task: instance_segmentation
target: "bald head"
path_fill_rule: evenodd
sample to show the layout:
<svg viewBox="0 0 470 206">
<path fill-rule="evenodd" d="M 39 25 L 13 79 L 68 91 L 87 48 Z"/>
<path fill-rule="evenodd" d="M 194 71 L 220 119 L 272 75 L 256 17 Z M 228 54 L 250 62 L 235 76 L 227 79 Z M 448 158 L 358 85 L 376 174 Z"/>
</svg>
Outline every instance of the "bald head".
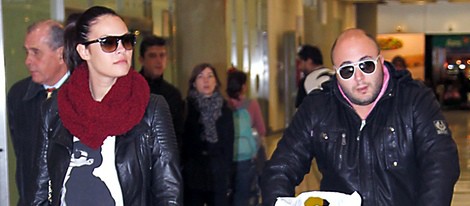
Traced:
<svg viewBox="0 0 470 206">
<path fill-rule="evenodd" d="M 383 59 L 380 55 L 380 51 L 375 39 L 368 35 L 363 30 L 357 29 L 349 29 L 341 33 L 333 45 L 331 53 L 332 61 L 337 72 L 336 74 L 338 82 L 345 95 L 350 101 L 355 108 L 362 106 L 370 106 L 377 98 L 383 85 Z M 365 61 L 369 65 L 367 70 L 362 70 L 367 67 Z M 372 70 L 369 69 L 373 66 Z"/>
<path fill-rule="evenodd" d="M 30 25 L 27 29 L 27 35 L 30 34 L 35 31 L 40 30 L 46 30 L 46 42 L 49 47 L 53 50 L 55 50 L 58 48 L 63 47 L 64 43 L 64 29 L 62 24 L 54 20 L 48 19 L 36 22 Z"/>
<path fill-rule="evenodd" d="M 357 47 L 371 47 L 373 53 L 377 54 L 380 53 L 380 48 L 378 44 L 376 42 L 374 38 L 369 35 L 364 31 L 360 29 L 355 28 L 351 28 L 344 31 L 338 36 L 333 45 L 331 51 L 331 58 L 333 65 L 336 65 L 335 58 L 338 52 L 338 50 L 344 49 L 348 49 L 349 48 L 344 48 L 345 44 L 347 46 L 351 46 L 353 47 L 349 49 L 354 49 Z"/>
</svg>

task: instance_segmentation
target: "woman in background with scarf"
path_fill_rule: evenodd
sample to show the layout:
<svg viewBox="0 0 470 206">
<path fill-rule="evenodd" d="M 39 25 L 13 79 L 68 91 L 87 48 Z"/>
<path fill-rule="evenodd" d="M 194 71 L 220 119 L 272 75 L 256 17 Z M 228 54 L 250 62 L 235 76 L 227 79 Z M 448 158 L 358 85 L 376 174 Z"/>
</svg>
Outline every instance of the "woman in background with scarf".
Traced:
<svg viewBox="0 0 470 206">
<path fill-rule="evenodd" d="M 209 206 L 226 206 L 230 205 L 229 196 L 230 191 L 231 169 L 233 154 L 234 128 L 231 110 L 226 102 L 220 92 L 220 81 L 217 75 L 215 68 L 209 64 L 204 63 L 197 65 L 193 70 L 189 82 L 189 88 L 187 100 L 187 114 L 183 139 L 183 158 L 184 202 L 184 206 L 202 206 L 206 204 Z"/>
<path fill-rule="evenodd" d="M 181 205 L 181 179 L 176 139 L 167 103 L 162 96 L 151 96 L 146 81 L 131 66 L 132 54 L 136 39 L 135 35 L 129 31 L 122 18 L 109 8 L 97 6 L 88 9 L 73 23 L 67 26 L 65 33 L 64 55 L 69 68 L 74 68 L 72 75 L 55 96 L 44 104 L 42 115 L 44 121 L 42 131 L 45 140 L 41 152 L 38 188 L 34 205 L 117 205 Z"/>
</svg>

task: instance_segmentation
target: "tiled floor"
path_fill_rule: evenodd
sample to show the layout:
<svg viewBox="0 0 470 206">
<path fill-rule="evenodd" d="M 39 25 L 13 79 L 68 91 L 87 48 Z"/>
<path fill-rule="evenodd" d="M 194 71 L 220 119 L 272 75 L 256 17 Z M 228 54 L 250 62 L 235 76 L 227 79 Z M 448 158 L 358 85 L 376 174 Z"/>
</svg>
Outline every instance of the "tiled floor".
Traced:
<svg viewBox="0 0 470 206">
<path fill-rule="evenodd" d="M 453 133 L 454 140 L 455 140 L 458 146 L 461 174 L 459 179 L 454 189 L 454 196 L 452 206 L 459 206 L 470 205 L 470 132 L 470 111 L 446 111 L 445 114 L 450 126 Z"/>
<path fill-rule="evenodd" d="M 466 206 L 470 205 L 470 111 L 455 110 L 453 111 L 443 111 L 449 123 L 451 129 L 453 133 L 453 137 L 458 145 L 461 173 L 460 177 L 455 187 L 453 201 L 451 206 Z M 319 180 L 322 176 L 315 170 L 315 166 L 312 166 L 313 171 L 306 175 L 304 181 L 297 187 L 296 191 L 299 192 L 313 190 L 317 190 L 319 187 Z M 274 151 L 275 147 L 282 134 L 274 134 L 269 136 L 268 137 L 266 142 L 268 157 Z"/>
</svg>

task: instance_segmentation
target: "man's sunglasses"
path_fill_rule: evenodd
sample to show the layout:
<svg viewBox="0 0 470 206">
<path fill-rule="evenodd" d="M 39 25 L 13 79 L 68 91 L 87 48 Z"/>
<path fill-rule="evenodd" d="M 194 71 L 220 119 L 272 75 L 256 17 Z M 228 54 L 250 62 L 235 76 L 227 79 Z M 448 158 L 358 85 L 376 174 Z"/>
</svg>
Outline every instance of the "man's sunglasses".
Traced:
<svg viewBox="0 0 470 206">
<path fill-rule="evenodd" d="M 136 35 L 133 33 L 128 33 L 121 36 L 108 36 L 89 41 L 81 43 L 82 44 L 86 46 L 87 46 L 94 43 L 100 43 L 101 48 L 103 52 L 110 53 L 114 52 L 117 48 L 119 43 L 120 42 L 126 50 L 131 50 L 133 49 L 136 42 Z"/>
<path fill-rule="evenodd" d="M 380 57 L 380 55 L 379 54 L 375 60 L 366 59 L 368 60 L 362 60 L 355 63 L 346 64 L 341 66 L 336 70 L 339 75 L 343 80 L 347 80 L 351 78 L 354 74 L 356 70 L 355 68 L 356 66 L 360 69 L 361 69 L 363 73 L 369 75 L 374 73 L 376 69 L 377 65 L 377 62 Z"/>
</svg>

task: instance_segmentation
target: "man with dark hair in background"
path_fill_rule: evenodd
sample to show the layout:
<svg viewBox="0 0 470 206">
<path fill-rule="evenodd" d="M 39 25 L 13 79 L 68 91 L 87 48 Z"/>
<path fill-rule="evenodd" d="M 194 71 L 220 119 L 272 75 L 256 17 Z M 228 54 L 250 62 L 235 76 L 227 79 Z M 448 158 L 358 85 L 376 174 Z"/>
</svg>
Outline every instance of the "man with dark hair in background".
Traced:
<svg viewBox="0 0 470 206">
<path fill-rule="evenodd" d="M 183 132 L 184 124 L 183 126 L 184 116 L 184 102 L 180 91 L 174 86 L 163 79 L 163 74 L 167 66 L 167 55 L 166 40 L 160 37 L 153 35 L 144 38 L 140 46 L 140 55 L 139 60 L 142 66 L 140 73 L 145 77 L 149 85 L 151 93 L 162 95 L 168 103 L 172 117 L 176 136 L 177 137 L 178 147 L 181 148 L 181 136 Z"/>
<path fill-rule="evenodd" d="M 405 59 L 402 56 L 398 55 L 396 56 L 392 59 L 392 63 L 397 71 L 402 70 L 407 70 L 408 68 L 408 66 Z"/>
<path fill-rule="evenodd" d="M 317 47 L 309 45 L 303 45 L 300 49 L 298 53 L 298 67 L 303 72 L 303 76 L 299 82 L 298 88 L 298 92 L 295 104 L 296 108 L 301 104 L 305 96 L 312 91 L 317 89 L 321 89 L 321 84 L 326 81 L 330 80 L 331 76 L 334 76 L 334 71 L 323 66 L 323 59 L 321 51 Z"/>
<path fill-rule="evenodd" d="M 51 95 L 53 91 L 61 86 L 66 80 L 70 74 L 63 59 L 64 32 L 63 27 L 60 23 L 52 20 L 44 20 L 34 23 L 28 27 L 24 43 L 24 48 L 26 52 L 25 64 L 28 69 L 30 76 L 15 83 L 8 92 L 7 103 L 10 134 L 16 158 L 16 179 L 19 195 L 19 200 L 18 205 L 31 205 L 33 196 L 34 198 L 32 183 L 36 181 L 37 174 L 38 170 L 36 165 L 38 144 L 41 142 L 39 133 L 40 129 L 40 109 L 43 102 Z"/>
</svg>

